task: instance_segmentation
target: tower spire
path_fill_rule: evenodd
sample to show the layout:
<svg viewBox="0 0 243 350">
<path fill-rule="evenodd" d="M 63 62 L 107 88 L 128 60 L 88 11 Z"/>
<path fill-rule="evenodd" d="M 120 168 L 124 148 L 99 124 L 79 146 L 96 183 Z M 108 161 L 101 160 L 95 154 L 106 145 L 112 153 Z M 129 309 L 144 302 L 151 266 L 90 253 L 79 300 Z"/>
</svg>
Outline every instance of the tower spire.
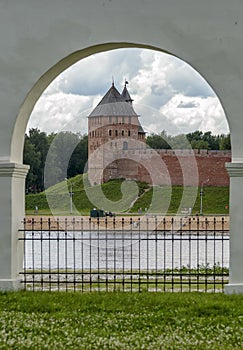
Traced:
<svg viewBox="0 0 243 350">
<path fill-rule="evenodd" d="M 128 91 L 126 85 L 127 87 L 128 81 L 125 79 L 124 89 L 123 90 L 121 96 L 122 94 L 122 96 L 125 100 L 127 102 L 131 104 L 132 104 L 133 101 Z"/>
</svg>

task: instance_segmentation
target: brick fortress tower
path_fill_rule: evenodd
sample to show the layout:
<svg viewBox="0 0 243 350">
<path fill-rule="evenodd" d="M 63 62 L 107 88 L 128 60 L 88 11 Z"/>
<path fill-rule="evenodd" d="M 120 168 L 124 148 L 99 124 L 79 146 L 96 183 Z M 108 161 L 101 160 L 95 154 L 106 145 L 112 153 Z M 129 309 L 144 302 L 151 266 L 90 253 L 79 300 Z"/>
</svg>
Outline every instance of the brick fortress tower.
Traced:
<svg viewBox="0 0 243 350">
<path fill-rule="evenodd" d="M 127 150 L 134 150 L 146 148 L 145 139 L 145 133 L 139 121 L 139 117 L 134 110 L 131 97 L 127 89 L 128 82 L 125 82 L 124 89 L 120 95 L 113 82 L 111 87 L 88 117 L 88 154 L 89 158 L 88 165 L 88 173 L 89 181 L 93 184 L 104 182 L 116 178 L 127 178 L 137 179 L 138 175 L 138 164 L 131 160 L 127 159 L 125 154 Z"/>
</svg>

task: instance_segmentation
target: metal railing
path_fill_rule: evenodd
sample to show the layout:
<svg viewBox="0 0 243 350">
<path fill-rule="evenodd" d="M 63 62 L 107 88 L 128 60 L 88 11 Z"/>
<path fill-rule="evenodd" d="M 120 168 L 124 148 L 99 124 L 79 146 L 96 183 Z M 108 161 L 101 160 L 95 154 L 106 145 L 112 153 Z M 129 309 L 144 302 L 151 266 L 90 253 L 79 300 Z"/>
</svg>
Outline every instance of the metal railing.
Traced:
<svg viewBox="0 0 243 350">
<path fill-rule="evenodd" d="M 204 291 L 222 292 L 225 284 L 228 283 L 229 253 L 229 225 L 227 217 L 171 217 L 145 216 L 143 217 L 122 217 L 88 218 L 90 217 L 25 219 L 23 230 L 20 230 L 19 239 L 23 244 L 24 254 L 23 268 L 20 272 L 24 289 L 33 290 L 100 291 Z"/>
</svg>

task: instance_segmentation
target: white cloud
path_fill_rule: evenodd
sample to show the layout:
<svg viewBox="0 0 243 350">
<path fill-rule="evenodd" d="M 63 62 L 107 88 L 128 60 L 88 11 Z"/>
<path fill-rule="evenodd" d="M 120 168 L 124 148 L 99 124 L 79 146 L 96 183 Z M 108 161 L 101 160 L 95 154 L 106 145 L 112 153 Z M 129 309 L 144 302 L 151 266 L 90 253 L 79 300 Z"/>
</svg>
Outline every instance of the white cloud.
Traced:
<svg viewBox="0 0 243 350">
<path fill-rule="evenodd" d="M 174 125 L 181 129 L 183 133 L 191 132 L 195 130 L 211 131 L 215 134 L 228 133 L 228 126 L 223 110 L 219 101 L 216 96 L 204 98 L 200 97 L 193 97 L 185 96 L 181 94 L 177 94 L 166 104 L 161 108 L 161 113 Z M 182 105 L 187 106 L 191 106 L 191 108 L 181 108 Z"/>
<path fill-rule="evenodd" d="M 57 78 L 44 93 L 36 105 L 31 116 L 28 127 L 36 127 L 48 133 L 53 131 L 68 130 L 82 133 L 87 133 L 87 116 L 111 86 L 113 75 L 116 87 L 121 91 L 126 78 L 129 82 L 128 89 L 133 99 L 136 112 L 141 115 L 141 122 L 145 129 L 157 132 L 164 130 L 171 134 L 190 132 L 199 129 L 203 131 L 211 131 L 215 134 L 228 132 L 228 127 L 225 116 L 219 101 L 205 80 L 187 64 L 170 55 L 149 50 L 133 49 L 120 49 L 91 56 L 75 64 Z"/>
<path fill-rule="evenodd" d="M 41 96 L 34 109 L 29 123 L 28 128 L 38 128 L 42 131 L 46 131 L 48 133 L 69 130 L 75 132 L 80 132 L 83 134 L 87 132 L 87 117 L 91 111 L 90 106 L 92 103 L 92 98 L 86 96 L 82 96 L 70 94 L 66 94 L 62 92 L 56 92 L 49 94 L 48 92 Z"/>
</svg>

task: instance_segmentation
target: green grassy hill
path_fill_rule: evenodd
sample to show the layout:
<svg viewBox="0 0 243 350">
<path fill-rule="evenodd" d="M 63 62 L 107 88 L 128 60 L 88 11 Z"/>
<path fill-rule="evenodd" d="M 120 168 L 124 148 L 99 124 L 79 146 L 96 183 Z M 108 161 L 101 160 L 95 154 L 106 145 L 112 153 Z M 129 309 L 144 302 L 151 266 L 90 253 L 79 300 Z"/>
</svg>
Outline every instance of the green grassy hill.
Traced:
<svg viewBox="0 0 243 350">
<path fill-rule="evenodd" d="M 144 214 L 145 208 L 154 213 L 163 213 L 172 214 L 185 208 L 192 207 L 193 213 L 200 212 L 200 188 L 190 187 L 174 186 L 171 188 L 167 186 L 159 186 L 151 187 L 144 183 L 137 182 L 137 188 L 134 192 L 134 182 L 119 180 L 112 180 L 101 185 L 101 191 L 99 186 L 90 187 L 87 182 L 85 175 L 78 175 L 68 181 L 69 188 L 68 190 L 66 181 L 61 182 L 49 188 L 44 192 L 37 194 L 30 194 L 26 196 L 26 214 L 34 214 L 36 205 L 38 208 L 38 214 L 51 214 L 50 206 L 55 215 L 69 215 L 70 211 L 70 198 L 69 193 L 72 183 L 73 199 L 73 215 L 83 215 L 88 214 L 93 207 L 109 210 L 113 212 L 139 213 L 141 207 Z M 228 214 L 227 208 L 229 201 L 229 187 L 205 187 L 203 199 L 203 212 L 206 214 Z M 194 194 L 196 190 L 196 200 L 194 206 Z M 122 199 L 124 204 L 122 207 L 124 210 L 120 210 Z M 124 189 L 124 184 L 128 187 Z M 124 191 L 124 196 L 121 191 Z"/>
</svg>

